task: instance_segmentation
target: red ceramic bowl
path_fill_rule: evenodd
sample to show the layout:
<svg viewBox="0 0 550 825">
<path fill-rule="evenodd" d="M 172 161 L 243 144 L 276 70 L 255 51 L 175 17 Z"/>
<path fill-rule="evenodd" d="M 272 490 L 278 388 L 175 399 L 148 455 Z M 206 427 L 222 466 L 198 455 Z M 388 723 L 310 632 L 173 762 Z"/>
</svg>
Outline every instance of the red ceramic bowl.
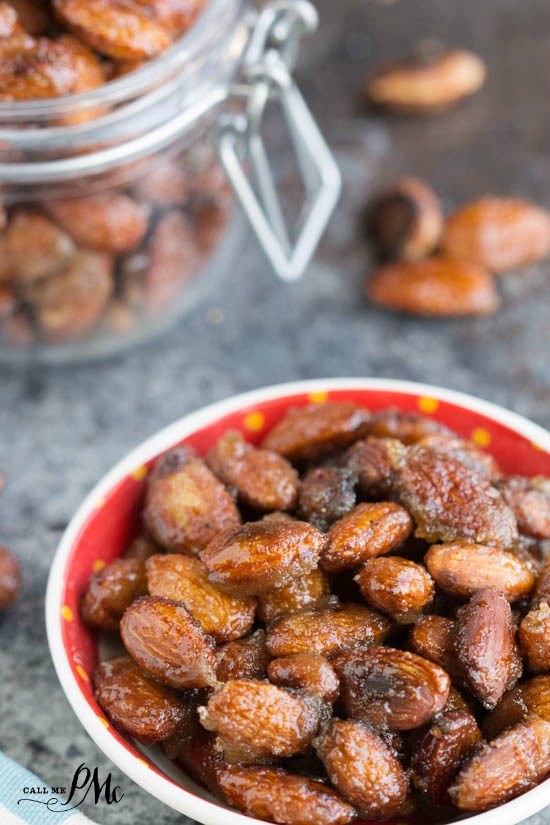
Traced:
<svg viewBox="0 0 550 825">
<path fill-rule="evenodd" d="M 131 779 L 172 808 L 206 825 L 250 825 L 252 819 L 222 806 L 164 756 L 160 748 L 145 749 L 118 733 L 108 722 L 93 697 L 91 676 L 102 654 L 96 635 L 84 625 L 79 616 L 79 601 L 92 574 L 121 554 L 140 528 L 140 510 L 147 473 L 156 456 L 185 440 L 203 454 L 228 428 L 241 430 L 248 440 L 256 444 L 289 407 L 330 400 L 349 400 L 373 410 L 391 406 L 433 417 L 492 453 L 506 472 L 527 475 L 544 474 L 550 476 L 550 434 L 522 417 L 470 396 L 430 386 L 390 380 L 368 379 L 340 379 L 299 382 L 250 392 L 210 406 L 185 417 L 150 438 L 117 464 L 90 493 L 68 526 L 54 558 L 48 583 L 46 613 L 50 651 L 62 686 L 78 718 L 97 745 Z M 460 820 L 463 825 L 514 825 L 550 804 L 550 778 L 531 791 L 497 809 Z"/>
</svg>

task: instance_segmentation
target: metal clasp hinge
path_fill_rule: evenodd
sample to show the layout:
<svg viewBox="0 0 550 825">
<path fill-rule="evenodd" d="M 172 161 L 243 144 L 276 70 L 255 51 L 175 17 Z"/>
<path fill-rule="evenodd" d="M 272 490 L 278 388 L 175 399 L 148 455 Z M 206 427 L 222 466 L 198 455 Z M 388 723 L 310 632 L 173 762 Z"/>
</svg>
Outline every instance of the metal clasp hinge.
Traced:
<svg viewBox="0 0 550 825">
<path fill-rule="evenodd" d="M 275 272 L 285 281 L 296 281 L 308 266 L 338 200 L 341 188 L 341 177 L 334 159 L 292 76 L 292 70 L 301 37 L 315 30 L 318 22 L 317 12 L 309 0 L 277 0 L 265 8 L 258 16 L 250 36 L 242 67 L 242 82 L 232 85 L 229 97 L 244 102 L 243 111 L 225 114 L 220 121 L 215 135 L 219 156 L 228 178 Z M 295 236 L 291 239 L 261 131 L 267 104 L 274 101 L 280 105 L 292 143 L 305 192 L 303 207 Z"/>
</svg>

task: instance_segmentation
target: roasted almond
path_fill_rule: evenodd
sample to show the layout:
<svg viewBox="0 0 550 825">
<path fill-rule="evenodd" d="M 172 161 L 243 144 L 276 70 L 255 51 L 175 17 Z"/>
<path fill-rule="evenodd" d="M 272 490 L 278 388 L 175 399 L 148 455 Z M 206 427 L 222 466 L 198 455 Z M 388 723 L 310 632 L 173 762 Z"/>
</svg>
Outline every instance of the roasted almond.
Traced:
<svg viewBox="0 0 550 825">
<path fill-rule="evenodd" d="M 387 451 L 387 439 L 370 436 L 366 439 L 358 441 L 350 447 L 345 456 L 345 464 L 357 478 L 357 487 L 361 497 L 369 501 L 387 498 L 391 490 L 391 485 L 393 470 Z"/>
<path fill-rule="evenodd" d="M 285 585 L 273 589 L 260 595 L 258 599 L 258 615 L 265 623 L 270 623 L 281 617 L 305 608 L 321 607 L 328 602 L 330 595 L 330 582 L 327 574 L 321 567 L 316 567 L 308 573 L 293 579 Z"/>
<path fill-rule="evenodd" d="M 417 114 L 429 114 L 445 109 L 479 90 L 484 83 L 486 71 L 483 61 L 473 53 L 462 50 L 450 50 L 437 55 L 415 55 L 404 61 L 382 69 L 366 79 L 364 85 L 364 92 L 367 98 L 377 105 L 404 113 Z"/>
<path fill-rule="evenodd" d="M 159 596 L 183 603 L 189 612 L 199 623 L 203 629 L 219 643 L 237 639 L 245 635 L 251 630 L 255 616 L 255 599 L 233 597 L 223 593 L 209 581 L 207 570 L 199 559 L 179 554 L 155 555 L 146 561 L 148 589 L 151 596 Z"/>
<path fill-rule="evenodd" d="M 258 629 L 251 636 L 224 644 L 218 647 L 216 651 L 216 676 L 218 681 L 223 682 L 231 680 L 238 680 L 249 679 L 258 680 L 267 678 L 268 656 L 266 645 L 266 635 L 264 629 Z"/>
<path fill-rule="evenodd" d="M 120 623 L 120 630 L 125 647 L 145 673 L 165 685 L 175 688 L 200 688 L 215 684 L 215 670 L 214 643 L 181 603 L 162 598 L 145 596 L 133 603 L 125 612 Z"/>
<path fill-rule="evenodd" d="M 195 457 L 187 446 L 179 446 L 165 453 L 157 462 L 147 482 L 144 516 L 145 523 L 154 539 L 163 547 L 175 552 L 200 553 L 219 532 L 237 527 L 242 519 L 230 494 L 201 459 Z"/>
<path fill-rule="evenodd" d="M 478 263 L 497 273 L 521 267 L 547 257 L 550 253 L 550 213 L 524 200 L 511 198 L 483 197 L 461 208 L 450 217 L 443 232 L 442 245 L 443 252 L 451 257 L 465 259 Z"/>
<path fill-rule="evenodd" d="M 535 606 L 542 602 L 550 603 L 550 554 L 546 559 L 543 565 L 537 580 L 533 593 L 533 605 Z"/>
<path fill-rule="evenodd" d="M 324 733 L 315 743 L 316 750 L 324 765 L 330 780 L 342 797 L 355 807 L 361 817 L 380 819 L 385 819 L 400 813 L 407 796 L 409 785 L 407 776 L 392 748 L 366 726 L 356 721 L 344 721 L 332 719 Z"/>
<path fill-rule="evenodd" d="M 519 724 L 503 733 L 486 746 L 470 760 L 459 774 L 450 792 L 452 800 L 461 811 L 482 811 L 496 806 L 516 797 L 533 787 L 550 773 L 550 722 L 534 717 Z"/>
<path fill-rule="evenodd" d="M 412 262 L 400 262 L 387 265 L 375 271 L 366 281 L 365 289 L 367 297 L 372 303 L 385 309 L 414 315 L 438 317 L 490 315 L 496 312 L 500 303 L 494 280 L 488 269 L 475 262 L 440 256 Z"/>
<path fill-rule="evenodd" d="M 379 729 L 408 730 L 422 726 L 442 710 L 448 698 L 450 687 L 450 678 L 440 667 L 412 653 L 385 647 L 373 646 L 367 649 L 343 653 L 332 661 L 341 685 L 341 696 L 347 715 L 368 723 Z"/>
<path fill-rule="evenodd" d="M 504 595 L 491 587 L 477 592 L 466 605 L 459 610 L 457 617 L 455 643 L 455 652 L 462 675 L 470 690 L 487 709 L 494 709 L 506 691 L 512 687 L 521 675 L 522 670 L 521 661 L 515 638 L 515 630 L 510 606 Z"/>
<path fill-rule="evenodd" d="M 369 428 L 369 433 L 377 438 L 393 439 L 408 445 L 414 443 L 431 435 L 445 435 L 452 436 L 453 434 L 448 428 L 436 419 L 414 413 L 404 411 L 394 407 L 390 407 L 372 412 Z M 385 441 L 386 449 L 391 449 L 393 445 L 392 441 Z"/>
<path fill-rule="evenodd" d="M 505 595 L 510 602 L 514 602 L 529 594 L 535 582 L 535 576 L 529 566 L 512 554 L 494 547 L 460 541 L 452 543 L 432 546 L 425 557 L 425 562 L 431 574 L 440 588 L 455 598 L 467 598 L 477 591 L 492 586 Z"/>
<path fill-rule="evenodd" d="M 483 727 L 484 734 L 490 739 L 495 738 L 506 729 L 526 720 L 529 716 L 536 715 L 550 723 L 550 675 L 542 675 L 522 682 L 505 694 L 494 710 L 485 720 Z"/>
<path fill-rule="evenodd" d="M 428 803 L 436 807 L 441 807 L 450 804 L 448 790 L 465 759 L 473 750 L 479 742 L 481 737 L 477 722 L 471 713 L 460 710 L 450 710 L 439 714 L 414 749 L 411 760 L 412 784 Z"/>
<path fill-rule="evenodd" d="M 543 602 L 538 607 L 531 610 L 522 621 L 519 628 L 519 638 L 521 650 L 525 658 L 527 666 L 532 673 L 550 673 L 550 604 Z"/>
<path fill-rule="evenodd" d="M 268 667 L 268 675 L 271 682 L 283 687 L 299 689 L 316 697 L 322 701 L 331 703 L 335 701 L 339 692 L 339 680 L 330 662 L 322 656 L 316 653 L 299 653 L 284 657 L 275 659 L 271 661 Z"/>
<path fill-rule="evenodd" d="M 264 593 L 276 587 L 284 586 L 293 579 L 307 574 L 317 566 L 321 552 L 326 543 L 325 535 L 308 523 L 297 521 L 262 521 L 248 523 L 239 528 L 221 533 L 209 544 L 202 556 L 211 582 L 224 592 L 234 596 L 244 597 Z"/>
<path fill-rule="evenodd" d="M 421 444 L 416 444 L 400 452 L 392 451 L 391 456 L 395 471 L 394 491 L 401 503 L 409 510 L 417 525 L 416 535 L 430 542 L 452 542 L 466 539 L 477 543 L 506 548 L 512 545 L 518 535 L 515 517 L 498 492 L 487 480 L 453 457 Z"/>
<path fill-rule="evenodd" d="M 228 681 L 210 698 L 207 705 L 199 709 L 200 720 L 204 727 L 219 734 L 221 747 L 225 743 L 237 747 L 244 757 L 243 761 L 259 761 L 263 758 L 273 756 L 287 757 L 304 750 L 310 742 L 317 729 L 320 719 L 320 704 L 291 693 L 268 682 L 245 680 Z"/>
<path fill-rule="evenodd" d="M 435 663 L 444 669 L 451 677 L 455 681 L 458 675 L 458 670 L 454 648 L 455 628 L 455 622 L 448 618 L 434 614 L 429 614 L 418 619 L 411 631 L 410 639 L 413 650 L 419 655 Z"/>
<path fill-rule="evenodd" d="M 281 769 L 261 766 L 238 766 L 234 765 L 220 771 L 218 778 L 219 783 L 229 804 L 251 816 L 287 825 L 345 825 L 355 817 L 355 810 L 341 799 L 336 793 L 325 784 Z"/>
<path fill-rule="evenodd" d="M 453 435 L 441 434 L 436 434 L 424 436 L 421 441 L 422 445 L 435 449 L 439 452 L 448 454 L 454 457 L 483 477 L 494 483 L 501 479 L 502 473 L 498 464 L 491 454 L 479 449 L 474 442 Z"/>
<path fill-rule="evenodd" d="M 276 621 L 267 628 L 267 645 L 269 653 L 276 658 L 298 653 L 317 653 L 329 657 L 344 651 L 371 644 L 381 643 L 390 631 L 391 623 L 387 618 L 369 608 L 356 604 L 349 603 L 333 607 L 305 609 Z"/>
<path fill-rule="evenodd" d="M 355 578 L 366 601 L 374 607 L 389 615 L 399 624 L 410 624 L 416 621 L 424 608 L 433 600 L 435 593 L 435 586 L 431 577 L 424 567 L 409 560 L 395 556 L 375 558 L 368 560 Z"/>
<path fill-rule="evenodd" d="M 320 404 L 315 404 L 301 408 L 292 408 L 286 414 L 270 431 L 262 443 L 262 447 L 279 453 L 292 462 L 318 459 L 337 450 L 348 446 L 359 438 L 365 435 L 369 419 L 368 411 L 350 402 L 331 402 Z"/>
<path fill-rule="evenodd" d="M 215 447 L 210 450 L 206 457 L 206 461 L 212 470 L 223 483 L 235 491 L 240 501 L 245 504 L 262 511 L 289 510 L 293 508 L 297 501 L 299 479 L 295 470 L 285 458 L 271 450 L 259 449 L 247 444 L 241 434 L 235 431 L 228 431 L 218 441 Z"/>
<path fill-rule="evenodd" d="M 419 179 L 410 177 L 401 179 L 392 187 L 377 197 L 369 210 L 368 221 L 368 233 L 380 258 L 384 260 L 416 260 L 430 254 L 437 245 L 443 226 L 443 217 L 439 201 L 432 189 Z"/>
<path fill-rule="evenodd" d="M 334 572 L 353 568 L 373 557 L 389 552 L 406 539 L 413 529 L 413 522 L 407 510 L 392 502 L 382 502 L 380 503 L 362 503 L 333 525 L 328 534 L 328 543 L 321 555 L 321 564 L 326 570 Z"/>
<path fill-rule="evenodd" d="M 174 735 L 186 718 L 185 696 L 174 692 L 143 673 L 134 661 L 128 656 L 118 656 L 101 662 L 94 674 L 94 697 L 107 716 L 117 728 L 126 734 L 136 738 L 144 745 L 150 745 L 155 742 L 165 740 Z"/>
</svg>

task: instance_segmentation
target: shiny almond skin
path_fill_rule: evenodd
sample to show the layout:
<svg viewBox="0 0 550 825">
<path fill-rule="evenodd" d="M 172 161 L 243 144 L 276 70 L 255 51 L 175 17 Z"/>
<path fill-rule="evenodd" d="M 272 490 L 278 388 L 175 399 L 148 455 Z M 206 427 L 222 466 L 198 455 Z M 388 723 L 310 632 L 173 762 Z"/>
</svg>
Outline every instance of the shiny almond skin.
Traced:
<svg viewBox="0 0 550 825">
<path fill-rule="evenodd" d="M 543 477 L 537 477 L 530 479 L 519 476 L 512 476 L 502 480 L 499 486 L 503 498 L 513 511 L 516 517 L 520 531 L 524 535 L 539 539 L 550 539 L 550 480 Z"/>
<path fill-rule="evenodd" d="M 317 566 L 320 554 L 326 543 L 325 535 L 308 523 L 296 521 L 262 521 L 248 523 L 239 528 L 222 533 L 210 542 L 202 556 L 211 582 L 224 592 L 234 596 L 242 597 L 264 593 L 276 587 L 284 586 L 295 578 L 307 574 Z"/>
<path fill-rule="evenodd" d="M 124 645 L 130 654 L 144 671 L 162 684 L 178 689 L 207 687 L 215 683 L 214 643 L 181 603 L 158 597 L 145 596 L 133 603 L 125 612 L 120 623 L 120 629 Z"/>
<path fill-rule="evenodd" d="M 369 434 L 378 438 L 395 439 L 407 445 L 412 444 L 431 435 L 454 435 L 449 429 L 434 418 L 430 418 L 415 413 L 405 412 L 397 408 L 389 407 L 372 413 L 369 428 Z M 385 442 L 386 447 L 391 447 L 391 442 Z"/>
<path fill-rule="evenodd" d="M 6 548 L 0 546 L 0 611 L 4 610 L 16 602 L 19 597 L 22 586 L 22 578 L 19 564 L 11 552 Z"/>
<path fill-rule="evenodd" d="M 105 56 L 119 60 L 140 60 L 155 57 L 169 46 L 172 38 L 167 28 L 153 18 L 139 0 L 131 0 L 125 3 L 115 0 L 53 0 L 54 11 L 63 24 L 92 48 Z"/>
<path fill-rule="evenodd" d="M 333 719 L 324 733 L 315 743 L 316 750 L 324 765 L 330 780 L 342 797 L 355 807 L 361 817 L 380 819 L 384 819 L 399 814 L 407 796 L 409 785 L 408 779 L 393 750 L 379 737 L 366 726 L 359 722 L 337 720 Z"/>
<path fill-rule="evenodd" d="M 479 90 L 484 83 L 486 71 L 483 61 L 475 54 L 462 50 L 450 50 L 431 59 L 420 59 L 415 56 L 381 70 L 366 79 L 364 87 L 365 94 L 369 100 L 377 105 L 404 113 L 415 114 L 430 114 L 447 108 Z"/>
<path fill-rule="evenodd" d="M 144 562 L 137 559 L 118 558 L 92 577 L 89 587 L 84 596 L 81 603 L 81 616 L 87 624 L 98 629 L 109 630 L 117 629 L 124 612 L 133 602 L 137 598 L 147 594 L 147 583 Z"/>
<path fill-rule="evenodd" d="M 533 593 L 533 605 L 535 606 L 542 602 L 546 602 L 550 603 L 550 554 L 546 559 L 539 574 Z"/>
<path fill-rule="evenodd" d="M 493 588 L 487 588 L 477 592 L 464 607 L 459 610 L 457 617 L 455 641 L 455 653 L 464 679 L 474 696 L 488 709 L 493 709 L 507 690 L 512 687 L 521 675 L 522 670 L 521 661 L 515 638 L 515 630 L 510 606 L 503 595 Z"/>
<path fill-rule="evenodd" d="M 69 236 L 45 216 L 36 211 L 27 209 L 17 211 L 12 217 L 0 242 L 3 260 L 1 264 L 3 279 L 26 283 L 55 274 L 65 268 L 75 253 L 75 245 Z"/>
<path fill-rule="evenodd" d="M 147 251 L 148 264 L 143 279 L 144 294 L 143 298 L 148 315 L 155 317 L 167 310 L 177 298 L 181 291 L 192 278 L 198 265 L 198 259 L 189 218 L 182 210 L 172 209 L 162 214 L 148 240 Z"/>
<path fill-rule="evenodd" d="M 526 720 L 530 715 L 535 715 L 550 723 L 550 675 L 542 675 L 522 682 L 505 694 L 492 713 L 484 720 L 483 731 L 488 739 L 493 739 L 506 729 Z"/>
<path fill-rule="evenodd" d="M 187 716 L 183 695 L 174 692 L 143 673 L 134 661 L 128 656 L 118 656 L 101 662 L 94 674 L 94 697 L 111 722 L 124 733 L 138 739 L 143 745 L 150 745 L 158 741 L 163 741 L 174 735 Z"/>
<path fill-rule="evenodd" d="M 437 245 L 443 226 L 443 217 L 439 200 L 431 188 L 421 180 L 414 178 L 404 178 L 397 181 L 395 185 L 377 197 L 369 211 L 368 234 L 382 260 L 417 260 L 430 254 Z"/>
<path fill-rule="evenodd" d="M 450 792 L 454 804 L 462 811 L 479 811 L 494 807 L 518 796 L 537 784 L 550 772 L 550 723 L 536 716 L 507 730 L 487 745 L 471 759 L 459 774 Z"/>
<path fill-rule="evenodd" d="M 448 789 L 462 765 L 463 761 L 479 743 L 481 736 L 476 720 L 471 713 L 459 710 L 449 710 L 438 715 L 431 726 L 414 749 L 411 762 L 412 776 L 412 784 L 429 804 L 438 807 L 449 805 Z"/>
<path fill-rule="evenodd" d="M 532 673 L 550 673 L 550 604 L 543 602 L 539 607 L 530 611 L 521 622 L 519 629 L 519 635 L 520 647 L 529 669 Z"/>
<path fill-rule="evenodd" d="M 211 469 L 226 486 L 235 490 L 240 501 L 245 504 L 262 511 L 292 510 L 297 502 L 299 478 L 297 472 L 285 458 L 271 450 L 259 449 L 247 444 L 241 434 L 235 431 L 229 431 L 222 436 L 206 456 L 206 460 Z"/>
<path fill-rule="evenodd" d="M 206 729 L 216 732 L 222 741 L 235 746 L 247 757 L 247 761 L 253 761 L 272 756 L 288 757 L 305 750 L 317 730 L 320 719 L 320 704 L 266 682 L 247 680 L 228 681 L 210 698 L 207 705 L 199 709 L 200 722 Z"/>
<path fill-rule="evenodd" d="M 369 559 L 354 579 L 359 585 L 362 595 L 369 604 L 385 613 L 389 614 L 398 624 L 410 624 L 416 621 L 425 607 L 431 603 L 435 594 L 435 586 L 431 577 L 424 567 L 404 558 L 394 556 Z"/>
<path fill-rule="evenodd" d="M 448 219 L 442 239 L 442 248 L 448 256 L 476 261 L 497 273 L 531 264 L 550 255 L 550 213 L 524 200 L 509 198 L 483 197 L 461 208 Z"/>
<path fill-rule="evenodd" d="M 270 431 L 262 443 L 262 447 L 280 453 L 293 463 L 306 460 L 311 461 L 316 460 L 339 449 L 346 447 L 366 434 L 369 418 L 368 411 L 350 402 L 330 402 L 321 404 L 315 404 L 301 408 L 292 408 L 286 414 Z"/>
<path fill-rule="evenodd" d="M 453 456 L 480 475 L 494 483 L 502 479 L 502 471 L 493 456 L 477 447 L 475 443 L 457 436 L 442 434 L 432 434 L 421 439 L 422 445 Z"/>
<path fill-rule="evenodd" d="M 350 603 L 335 607 L 305 609 L 276 621 L 267 628 L 267 649 L 274 658 L 300 653 L 316 653 L 329 657 L 344 651 L 367 645 L 381 643 L 390 631 L 391 623 L 387 618 L 365 606 Z"/>
<path fill-rule="evenodd" d="M 454 648 L 454 641 L 456 629 L 455 622 L 448 618 L 434 614 L 429 614 L 418 619 L 411 631 L 410 642 L 414 652 L 440 666 L 456 681 L 459 675 Z"/>
<path fill-rule="evenodd" d="M 363 499 L 370 501 L 386 498 L 390 495 L 393 472 L 393 468 L 388 455 L 387 446 L 387 439 L 370 436 L 366 439 L 358 441 L 350 447 L 345 456 L 346 466 L 356 475 L 358 492 Z"/>
<path fill-rule="evenodd" d="M 251 816 L 286 825 L 345 825 L 355 817 L 355 810 L 325 784 L 281 769 L 258 766 L 231 766 L 220 772 L 218 780 L 229 804 Z"/>
<path fill-rule="evenodd" d="M 323 531 L 327 531 L 333 523 L 348 513 L 356 504 L 355 486 L 357 479 L 352 471 L 344 467 L 317 467 L 309 470 L 304 476 L 300 485 L 297 512 L 298 516 Z"/>
<path fill-rule="evenodd" d="M 178 755 L 178 761 L 182 763 L 193 778 L 201 785 L 209 789 L 214 796 L 225 803 L 225 798 L 218 784 L 218 774 L 227 767 L 227 763 L 222 752 L 217 746 L 217 738 L 215 734 L 206 730 L 198 723 L 191 736 L 184 744 Z"/>
<path fill-rule="evenodd" d="M 408 730 L 422 726 L 442 710 L 448 698 L 450 687 L 450 678 L 440 667 L 412 653 L 385 647 L 373 646 L 367 649 L 342 654 L 332 661 L 341 685 L 341 697 L 348 716 L 369 723 L 378 729 Z"/>
<path fill-rule="evenodd" d="M 391 551 L 407 538 L 412 531 L 414 525 L 410 515 L 403 507 L 392 502 L 382 502 L 380 503 L 362 503 L 333 525 L 328 534 L 328 543 L 321 556 L 321 563 L 325 570 L 332 572 L 350 569 L 357 566 L 371 558 Z"/>
<path fill-rule="evenodd" d="M 459 540 L 470 540 L 476 543 L 507 548 L 517 539 L 517 527 L 514 515 L 491 484 L 455 458 L 419 444 L 410 447 L 402 453 L 391 456 L 396 471 L 394 489 L 399 501 L 409 510 L 417 525 L 415 535 L 430 542 L 451 542 Z"/>
<path fill-rule="evenodd" d="M 271 682 L 282 687 L 299 689 L 316 697 L 322 701 L 331 703 L 335 701 L 339 693 L 339 680 L 330 662 L 321 655 L 314 653 L 299 653 L 284 657 L 275 659 L 271 661 L 268 667 L 268 677 Z"/>
<path fill-rule="evenodd" d="M 370 275 L 365 284 L 366 297 L 374 304 L 385 309 L 403 313 L 429 317 L 482 316 L 493 314 L 499 309 L 500 301 L 493 278 L 489 270 L 477 263 L 465 260 L 458 260 L 438 255 L 434 257 L 412 262 L 399 262 L 382 267 Z"/>
<path fill-rule="evenodd" d="M 207 570 L 199 559 L 178 554 L 155 555 L 148 559 L 146 564 L 148 588 L 150 595 L 163 597 L 183 603 L 189 612 L 199 623 L 206 633 L 212 635 L 216 642 L 221 643 L 237 639 L 245 635 L 251 630 L 255 616 L 255 600 L 250 597 L 241 599 L 224 594 L 209 581 Z"/>
<path fill-rule="evenodd" d="M 503 593 L 510 602 L 514 602 L 529 594 L 535 582 L 535 575 L 527 565 L 512 554 L 494 547 L 460 541 L 454 543 L 432 546 L 425 557 L 426 566 L 440 588 L 453 597 L 461 599 L 467 598 L 478 591 L 491 586 Z"/>
<path fill-rule="evenodd" d="M 77 244 L 96 251 L 111 253 L 127 252 L 137 247 L 144 237 L 148 227 L 149 214 L 147 208 L 123 193 L 112 192 L 67 200 L 50 201 L 44 206 L 50 217 L 69 234 Z"/>
<path fill-rule="evenodd" d="M 285 585 L 271 590 L 258 596 L 258 615 L 263 622 L 270 623 L 284 616 L 305 608 L 321 607 L 327 603 L 330 596 L 330 582 L 327 574 L 321 567 L 316 567 L 308 573 L 293 579 Z"/>
<path fill-rule="evenodd" d="M 255 633 L 245 638 L 230 642 L 218 647 L 216 651 L 216 676 L 218 681 L 223 682 L 231 680 L 257 680 L 266 679 L 269 658 L 266 646 L 266 635 L 264 629 L 258 629 Z"/>
<path fill-rule="evenodd" d="M 124 552 L 124 558 L 134 558 L 144 562 L 153 555 L 159 554 L 161 548 L 151 539 L 145 535 L 140 535 L 135 538 L 132 541 Z"/>
<path fill-rule="evenodd" d="M 191 455 L 184 445 L 169 451 L 159 458 L 147 481 L 144 515 L 145 523 L 156 543 L 174 552 L 200 553 L 218 533 L 239 526 L 241 517 L 230 494 L 202 460 Z"/>
</svg>

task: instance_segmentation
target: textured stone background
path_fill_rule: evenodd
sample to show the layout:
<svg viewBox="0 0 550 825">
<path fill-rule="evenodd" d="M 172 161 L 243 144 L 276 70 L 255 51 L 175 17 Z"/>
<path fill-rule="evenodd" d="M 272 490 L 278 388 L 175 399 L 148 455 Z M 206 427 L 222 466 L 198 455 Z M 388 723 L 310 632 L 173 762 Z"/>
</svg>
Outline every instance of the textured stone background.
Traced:
<svg viewBox="0 0 550 825">
<path fill-rule="evenodd" d="M 96 480 L 133 445 L 182 414 L 233 393 L 266 384 L 300 378 L 328 376 L 385 376 L 427 381 L 484 396 L 550 427 L 549 317 L 549 264 L 501 280 L 504 308 L 494 319 L 435 322 L 391 316 L 364 305 L 359 287 L 368 268 L 367 252 L 357 232 L 357 214 L 371 191 L 402 173 L 416 173 L 432 182 L 450 206 L 485 192 L 526 195 L 550 207 L 550 108 L 548 101 L 550 6 L 545 0 L 481 0 L 475 3 L 435 0 L 383 2 L 368 0 L 318 0 L 323 22 L 300 71 L 302 86 L 335 148 L 345 180 L 345 194 L 315 263 L 300 284 L 284 288 L 274 280 L 252 240 L 232 264 L 221 287 L 186 320 L 161 340 L 110 362 L 66 369 L 2 369 L 0 380 L 0 463 L 10 482 L 0 501 L 0 541 L 12 547 L 24 564 L 25 589 L 22 601 L 0 620 L 0 748 L 55 785 L 68 780 L 81 761 L 112 769 L 84 732 L 64 698 L 49 660 L 42 617 L 45 584 L 50 562 L 65 523 Z M 488 60 L 489 80 L 482 93 L 448 114 L 428 121 L 367 114 L 358 93 L 363 72 L 381 61 L 395 58 L 426 38 L 477 50 Z M 112 773 L 126 794 L 120 806 L 87 807 L 87 813 L 103 825 L 177 825 L 184 819 L 144 793 L 115 769 Z M 550 810 L 528 821 L 532 825 L 550 823 Z"/>
</svg>

